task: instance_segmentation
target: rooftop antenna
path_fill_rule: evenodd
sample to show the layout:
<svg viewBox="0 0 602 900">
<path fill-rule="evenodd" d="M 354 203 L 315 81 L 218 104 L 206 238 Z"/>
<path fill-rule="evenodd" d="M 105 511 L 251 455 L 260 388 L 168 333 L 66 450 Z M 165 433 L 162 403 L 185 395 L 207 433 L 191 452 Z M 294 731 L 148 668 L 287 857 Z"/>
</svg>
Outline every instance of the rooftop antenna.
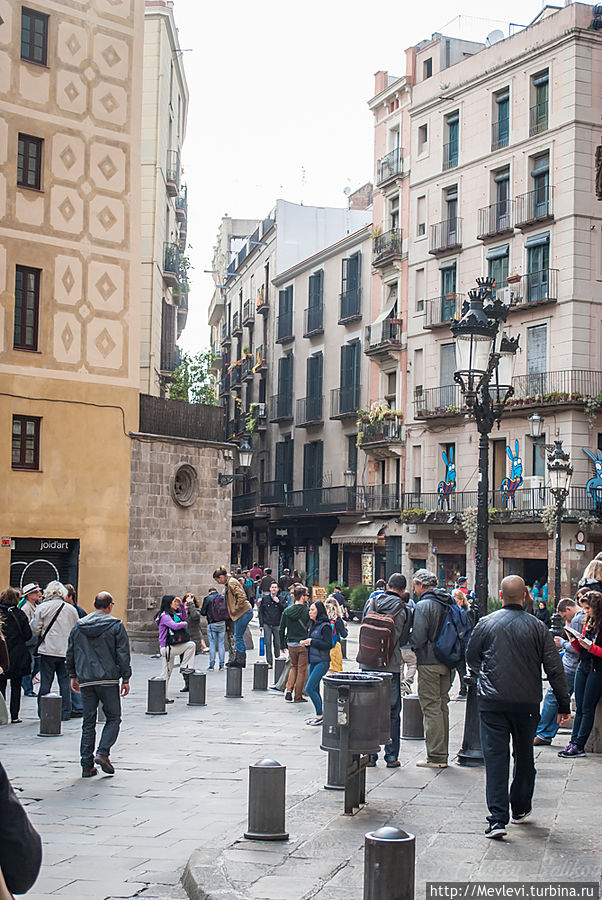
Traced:
<svg viewBox="0 0 602 900">
<path fill-rule="evenodd" d="M 301 176 L 302 192 L 301 205 L 303 205 L 304 201 L 305 190 L 306 184 L 306 170 L 304 166 L 301 166 Z"/>
</svg>

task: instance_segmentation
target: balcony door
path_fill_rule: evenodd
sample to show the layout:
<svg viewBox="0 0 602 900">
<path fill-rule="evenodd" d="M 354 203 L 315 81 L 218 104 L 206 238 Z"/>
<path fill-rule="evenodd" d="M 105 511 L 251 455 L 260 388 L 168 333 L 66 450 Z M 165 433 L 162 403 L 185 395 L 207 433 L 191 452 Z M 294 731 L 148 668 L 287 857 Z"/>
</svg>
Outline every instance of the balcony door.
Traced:
<svg viewBox="0 0 602 900">
<path fill-rule="evenodd" d="M 304 445 L 303 486 L 304 490 L 315 490 L 322 487 L 323 475 L 323 441 L 316 441 Z"/>
<path fill-rule="evenodd" d="M 293 490 L 293 457 L 294 445 L 289 435 L 283 440 L 275 444 L 275 480 L 278 484 L 282 484 L 287 491 Z"/>
<path fill-rule="evenodd" d="M 546 240 L 539 243 L 533 243 L 531 246 L 527 245 L 528 257 L 527 264 L 527 300 L 531 302 L 535 302 L 546 299 L 548 295 L 549 265 L 549 244 L 546 236 Z"/>
<path fill-rule="evenodd" d="M 447 322 L 455 318 L 456 312 L 456 264 L 454 263 L 441 268 L 441 322 Z"/>
<path fill-rule="evenodd" d="M 323 378 L 323 356 L 321 353 L 315 356 L 308 357 L 306 364 L 306 421 L 318 421 L 322 419 Z"/>
<path fill-rule="evenodd" d="M 454 381 L 454 375 L 456 368 L 455 343 L 441 345 L 440 350 L 440 405 L 443 409 L 456 404 L 455 402 L 457 391 L 457 387 Z"/>
<path fill-rule="evenodd" d="M 527 328 L 527 395 L 537 395 L 546 393 L 547 349 L 547 325 L 543 324 Z"/>
<path fill-rule="evenodd" d="M 355 341 L 341 347 L 341 355 L 340 386 L 341 390 L 340 411 L 345 412 L 356 410 L 359 406 L 360 380 L 361 347 L 359 341 Z"/>
</svg>

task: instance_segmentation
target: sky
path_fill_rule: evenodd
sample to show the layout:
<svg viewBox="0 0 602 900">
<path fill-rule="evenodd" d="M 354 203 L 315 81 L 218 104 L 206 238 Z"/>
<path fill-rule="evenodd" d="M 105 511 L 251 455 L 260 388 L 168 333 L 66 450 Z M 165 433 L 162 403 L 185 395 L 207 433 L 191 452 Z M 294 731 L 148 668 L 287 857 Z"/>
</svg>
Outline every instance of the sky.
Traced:
<svg viewBox="0 0 602 900">
<path fill-rule="evenodd" d="M 207 311 L 213 290 L 213 278 L 202 270 L 211 269 L 214 244 L 222 215 L 263 219 L 279 199 L 319 206 L 345 206 L 345 187 L 354 189 L 373 179 L 373 120 L 367 104 L 374 93 L 374 73 L 381 69 L 399 77 L 405 70 L 404 50 L 439 31 L 481 40 L 495 27 L 500 14 L 505 21 L 526 25 L 542 10 L 542 0 L 508 0 L 499 7 L 487 6 L 480 0 L 464 0 L 458 8 L 438 0 L 416 6 L 406 0 L 382 0 L 373 4 L 356 0 L 304 0 L 303 5 L 274 0 L 231 0 L 222 3 L 203 0 L 174 0 L 174 11 L 190 94 L 187 131 L 183 152 L 184 179 L 188 186 L 188 242 L 192 265 L 188 323 L 179 343 L 185 351 L 196 352 L 209 346 Z"/>
</svg>

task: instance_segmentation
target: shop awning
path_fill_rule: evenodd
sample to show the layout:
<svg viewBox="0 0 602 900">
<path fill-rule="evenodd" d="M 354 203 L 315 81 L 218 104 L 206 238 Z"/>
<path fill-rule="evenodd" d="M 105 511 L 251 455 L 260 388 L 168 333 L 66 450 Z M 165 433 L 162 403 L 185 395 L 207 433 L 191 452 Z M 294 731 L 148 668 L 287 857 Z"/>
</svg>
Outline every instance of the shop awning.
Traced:
<svg viewBox="0 0 602 900">
<path fill-rule="evenodd" d="M 359 522 L 343 522 L 339 523 L 330 538 L 331 543 L 346 544 L 372 544 L 376 543 L 380 531 L 384 528 L 384 523 L 382 521 Z"/>
</svg>

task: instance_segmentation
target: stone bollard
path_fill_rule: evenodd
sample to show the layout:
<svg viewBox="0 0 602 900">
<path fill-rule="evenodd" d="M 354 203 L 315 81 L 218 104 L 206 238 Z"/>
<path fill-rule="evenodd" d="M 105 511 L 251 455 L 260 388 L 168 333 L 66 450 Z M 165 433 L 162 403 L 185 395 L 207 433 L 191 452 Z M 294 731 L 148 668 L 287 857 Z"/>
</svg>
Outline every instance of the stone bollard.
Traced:
<svg viewBox="0 0 602 900">
<path fill-rule="evenodd" d="M 345 660 L 347 659 L 347 639 L 342 638 L 341 641 L 342 658 Z"/>
<path fill-rule="evenodd" d="M 267 691 L 268 687 L 268 676 L 269 672 L 267 663 L 263 659 L 254 664 L 253 675 L 253 691 Z"/>
<path fill-rule="evenodd" d="M 424 730 L 422 712 L 417 695 L 405 695 L 402 701 L 402 730 L 401 737 L 405 740 L 424 740 Z"/>
<path fill-rule="evenodd" d="M 377 830 L 366 834 L 364 848 L 364 885 L 363 900 L 414 900 L 415 892 L 415 837 L 394 826 L 384 826 Z"/>
<path fill-rule="evenodd" d="M 194 672 L 189 674 L 189 689 L 188 706 L 206 706 L 206 674 L 203 672 Z"/>
<path fill-rule="evenodd" d="M 286 797 L 286 767 L 271 759 L 265 759 L 249 767 L 248 814 L 248 831 L 243 835 L 248 840 L 287 841 L 289 836 L 285 829 Z"/>
<path fill-rule="evenodd" d="M 226 692 L 225 696 L 228 698 L 242 698 L 242 668 L 235 667 L 237 668 L 226 668 Z"/>
<path fill-rule="evenodd" d="M 146 715 L 167 715 L 165 707 L 166 703 L 166 683 L 165 679 L 158 677 L 153 677 L 148 680 L 147 708 Z"/>
<path fill-rule="evenodd" d="M 40 719 L 38 736 L 56 736 L 61 735 L 62 705 L 62 698 L 56 694 L 47 694 L 39 697 L 39 715 Z"/>
<path fill-rule="evenodd" d="M 273 666 L 274 670 L 274 684 L 276 684 L 279 680 L 286 664 L 286 659 L 282 656 L 275 658 Z"/>
</svg>

